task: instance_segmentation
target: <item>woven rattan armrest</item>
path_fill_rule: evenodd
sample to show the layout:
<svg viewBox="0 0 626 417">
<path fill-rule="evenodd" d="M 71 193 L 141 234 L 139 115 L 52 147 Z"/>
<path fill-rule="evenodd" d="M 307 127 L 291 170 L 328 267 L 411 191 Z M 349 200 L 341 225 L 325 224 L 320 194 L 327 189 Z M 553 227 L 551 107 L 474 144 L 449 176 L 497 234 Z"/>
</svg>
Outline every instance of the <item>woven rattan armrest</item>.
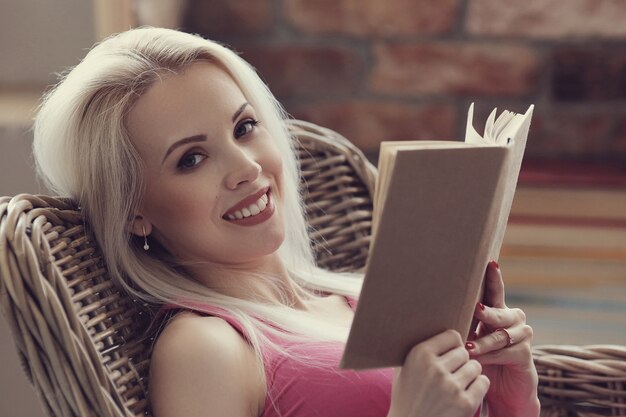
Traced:
<svg viewBox="0 0 626 417">
<path fill-rule="evenodd" d="M 626 416 L 626 346 L 611 345 L 572 346 L 568 345 L 539 345 L 534 348 L 533 355 L 540 379 L 539 393 L 542 405 L 542 416 Z"/>
</svg>

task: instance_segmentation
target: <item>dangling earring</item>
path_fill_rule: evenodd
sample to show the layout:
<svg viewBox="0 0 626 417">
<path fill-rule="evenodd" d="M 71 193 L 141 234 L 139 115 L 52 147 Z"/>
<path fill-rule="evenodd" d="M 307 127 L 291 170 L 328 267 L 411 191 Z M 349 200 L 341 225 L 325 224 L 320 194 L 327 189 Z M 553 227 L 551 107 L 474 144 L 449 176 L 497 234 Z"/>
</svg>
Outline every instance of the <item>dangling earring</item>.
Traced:
<svg viewBox="0 0 626 417">
<path fill-rule="evenodd" d="M 144 238 L 144 244 L 143 249 L 146 251 L 150 250 L 149 249 L 145 227 L 146 226 L 142 225 L 142 229 Z"/>
</svg>

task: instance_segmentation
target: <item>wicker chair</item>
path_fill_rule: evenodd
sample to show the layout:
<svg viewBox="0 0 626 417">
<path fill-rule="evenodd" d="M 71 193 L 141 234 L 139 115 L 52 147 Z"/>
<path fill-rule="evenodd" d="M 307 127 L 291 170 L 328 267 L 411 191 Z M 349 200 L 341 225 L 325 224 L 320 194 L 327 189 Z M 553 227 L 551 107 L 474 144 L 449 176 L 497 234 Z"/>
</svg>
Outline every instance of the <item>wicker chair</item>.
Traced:
<svg viewBox="0 0 626 417">
<path fill-rule="evenodd" d="M 22 194 L 12 198 L 0 197 L 0 307 L 11 329 L 26 374 L 35 388 L 47 415 L 57 417 L 80 416 L 131 417 L 151 414 L 146 396 L 146 388 L 151 338 L 145 331 L 151 316 L 150 308 L 129 298 L 109 279 L 99 250 L 75 204 L 67 199 Z M 355 270 L 364 267 L 368 250 L 375 169 L 353 145 L 335 132 L 304 122 L 293 122 L 291 129 L 299 139 L 299 156 L 307 193 L 306 204 L 318 261 L 321 266 L 334 270 Z M 617 346 L 590 346 L 586 347 L 544 346 L 535 349 L 536 362 L 540 375 L 540 391 L 545 416 L 626 416 L 626 348 Z"/>
</svg>

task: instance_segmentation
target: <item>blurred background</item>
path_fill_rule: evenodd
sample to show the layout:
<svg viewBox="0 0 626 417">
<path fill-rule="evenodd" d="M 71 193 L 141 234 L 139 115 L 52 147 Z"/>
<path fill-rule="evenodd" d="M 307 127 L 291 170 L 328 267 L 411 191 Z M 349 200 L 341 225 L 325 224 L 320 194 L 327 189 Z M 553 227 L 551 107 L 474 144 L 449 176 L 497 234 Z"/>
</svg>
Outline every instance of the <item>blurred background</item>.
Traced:
<svg viewBox="0 0 626 417">
<path fill-rule="evenodd" d="M 476 102 L 478 129 L 493 107 L 523 112 L 531 103 L 536 105 L 524 164 L 500 262 L 508 289 L 507 304 L 524 308 L 535 331 L 535 342 L 578 344 L 609 343 L 626 344 L 626 2 L 619 0 L 531 0 L 505 3 L 499 0 L 103 0 L 0 0 L 0 195 L 47 192 L 35 179 L 30 153 L 32 113 L 43 91 L 58 80 L 57 74 L 78 63 L 93 43 L 132 26 L 149 25 L 176 28 L 226 43 L 257 68 L 260 74 L 291 115 L 336 130 L 358 145 L 375 162 L 381 140 L 463 140 L 468 105 Z M 39 407 L 19 367 L 9 332 L 0 319 L 0 417 L 40 416 Z"/>
</svg>

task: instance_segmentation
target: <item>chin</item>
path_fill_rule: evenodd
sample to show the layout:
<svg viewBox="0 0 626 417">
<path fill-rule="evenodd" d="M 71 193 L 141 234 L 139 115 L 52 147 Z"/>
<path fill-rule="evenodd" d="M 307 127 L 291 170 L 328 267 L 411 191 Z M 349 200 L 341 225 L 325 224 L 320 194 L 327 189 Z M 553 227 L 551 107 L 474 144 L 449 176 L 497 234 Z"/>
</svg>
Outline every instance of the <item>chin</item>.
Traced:
<svg viewBox="0 0 626 417">
<path fill-rule="evenodd" d="M 263 237 L 262 241 L 254 240 L 250 240 L 245 247 L 238 247 L 238 252 L 242 255 L 241 258 L 242 263 L 251 259 L 260 258 L 268 256 L 276 255 L 278 251 L 284 242 L 285 238 L 284 234 L 273 234 L 269 235 L 266 233 Z"/>
<path fill-rule="evenodd" d="M 270 251 L 268 254 L 275 253 L 278 251 L 283 244 L 285 240 L 285 236 L 286 235 L 282 234 L 280 236 L 276 236 L 276 237 L 267 242 L 268 243 L 268 247 Z"/>
</svg>

